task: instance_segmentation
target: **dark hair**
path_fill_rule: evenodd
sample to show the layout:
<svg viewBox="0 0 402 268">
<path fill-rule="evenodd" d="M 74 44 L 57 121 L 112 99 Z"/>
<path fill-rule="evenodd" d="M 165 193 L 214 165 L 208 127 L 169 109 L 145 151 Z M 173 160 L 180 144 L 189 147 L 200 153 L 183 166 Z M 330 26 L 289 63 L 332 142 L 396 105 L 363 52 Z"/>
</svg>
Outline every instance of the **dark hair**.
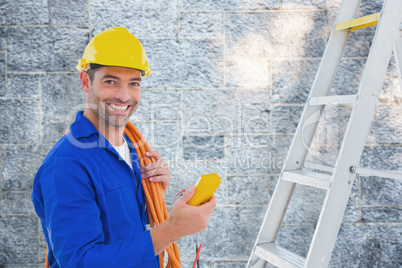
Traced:
<svg viewBox="0 0 402 268">
<path fill-rule="evenodd" d="M 98 69 L 99 68 L 103 66 L 103 65 L 98 64 L 94 63 L 90 63 L 90 68 L 86 71 L 90 79 L 91 84 L 92 83 L 95 73 Z"/>
<path fill-rule="evenodd" d="M 98 64 L 94 63 L 90 63 L 90 66 L 88 70 L 87 69 L 87 73 L 90 79 L 91 84 L 93 80 L 95 74 L 98 69 L 99 68 L 105 66 L 105 65 Z M 141 72 L 141 76 L 144 76 L 145 75 L 145 71 L 137 69 L 135 69 Z"/>
</svg>

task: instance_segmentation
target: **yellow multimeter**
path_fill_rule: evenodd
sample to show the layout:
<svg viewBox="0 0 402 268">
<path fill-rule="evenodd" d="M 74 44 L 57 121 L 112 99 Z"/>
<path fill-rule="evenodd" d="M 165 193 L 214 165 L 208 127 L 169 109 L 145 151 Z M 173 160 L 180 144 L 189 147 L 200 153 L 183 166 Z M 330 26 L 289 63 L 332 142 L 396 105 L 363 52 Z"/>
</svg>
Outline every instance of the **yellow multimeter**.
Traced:
<svg viewBox="0 0 402 268">
<path fill-rule="evenodd" d="M 193 196 L 187 203 L 188 204 L 193 206 L 197 206 L 202 204 L 206 202 L 211 198 L 221 182 L 221 180 L 218 174 L 216 173 L 213 173 L 209 174 L 201 175 L 195 187 L 195 192 Z"/>
</svg>

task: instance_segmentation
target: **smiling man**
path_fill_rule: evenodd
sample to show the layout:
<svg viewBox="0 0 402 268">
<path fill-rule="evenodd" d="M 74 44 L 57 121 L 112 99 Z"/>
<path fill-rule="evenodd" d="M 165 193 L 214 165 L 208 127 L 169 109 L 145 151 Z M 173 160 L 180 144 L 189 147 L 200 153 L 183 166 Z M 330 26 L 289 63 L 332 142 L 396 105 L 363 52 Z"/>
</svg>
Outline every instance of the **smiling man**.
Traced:
<svg viewBox="0 0 402 268">
<path fill-rule="evenodd" d="M 148 231 L 145 224 L 148 222 L 141 180 L 148 179 L 155 182 L 161 182 L 166 192 L 170 183 L 170 173 L 165 163 L 157 151 L 151 151 L 147 156 L 154 157 L 157 161 L 140 169 L 138 158 L 133 145 L 124 134 L 124 127 L 140 104 L 142 77 L 146 77 L 151 73 L 143 47 L 136 37 L 123 28 L 111 28 L 95 36 L 86 47 L 84 54 L 77 67 L 80 72 L 81 85 L 86 95 L 86 110 L 77 113 L 75 122 L 69 127 L 69 131 L 56 143 L 43 162 L 34 179 L 32 198 L 35 210 L 41 221 L 43 231 L 49 248 L 48 259 L 50 267 L 159 267 L 157 256 L 168 246 L 181 237 L 205 230 L 216 203 L 215 197 L 203 205 L 195 207 L 186 204 L 194 193 L 194 187 L 190 186 L 183 196 L 174 204 L 169 219 Z"/>
</svg>

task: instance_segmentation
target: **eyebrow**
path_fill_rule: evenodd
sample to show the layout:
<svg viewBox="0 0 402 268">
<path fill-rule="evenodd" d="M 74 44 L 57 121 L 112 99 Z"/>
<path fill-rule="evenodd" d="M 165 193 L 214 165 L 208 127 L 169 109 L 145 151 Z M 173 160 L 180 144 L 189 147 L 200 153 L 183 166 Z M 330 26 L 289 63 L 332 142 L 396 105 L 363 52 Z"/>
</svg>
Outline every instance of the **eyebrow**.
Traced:
<svg viewBox="0 0 402 268">
<path fill-rule="evenodd" d="M 105 75 L 100 79 L 105 79 L 109 78 L 111 79 L 120 80 L 120 78 L 116 76 L 110 75 Z M 131 78 L 130 81 L 142 81 L 141 77 L 137 78 Z"/>
</svg>

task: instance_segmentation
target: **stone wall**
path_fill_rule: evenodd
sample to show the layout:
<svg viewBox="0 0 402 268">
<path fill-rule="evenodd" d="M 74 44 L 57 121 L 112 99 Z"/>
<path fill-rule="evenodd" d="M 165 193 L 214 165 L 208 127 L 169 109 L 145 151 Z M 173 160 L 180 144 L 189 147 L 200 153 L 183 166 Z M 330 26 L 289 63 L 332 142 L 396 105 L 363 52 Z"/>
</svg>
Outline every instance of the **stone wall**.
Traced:
<svg viewBox="0 0 402 268">
<path fill-rule="evenodd" d="M 203 232 L 203 247 L 201 253 L 201 267 L 244 267 L 251 251 L 319 63 L 341 0 L 223 0 L 160 0 L 156 1 L 124 0 L 111 1 L 101 0 L 1 0 L 0 6 L 0 267 L 44 267 L 45 245 L 41 228 L 30 199 L 33 178 L 45 155 L 69 125 L 76 111 L 82 109 L 85 100 L 75 66 L 90 38 L 104 29 L 115 26 L 125 26 L 142 41 L 148 55 L 153 74 L 143 82 L 142 103 L 132 120 L 143 132 L 153 149 L 160 151 L 171 167 L 172 183 L 166 199 L 170 203 L 176 193 L 194 183 L 200 174 L 219 172 L 223 181 L 217 192 L 218 205 L 207 231 Z M 402 247 L 401 239 L 402 181 L 373 177 L 358 177 L 355 182 L 332 258 L 330 267 L 400 267 Z M 362 166 L 380 169 L 402 169 L 402 99 L 395 62 L 392 58 L 362 160 Z M 317 221 L 324 191 L 297 186 L 277 242 L 301 254 L 306 254 Z M 375 29 L 369 28 L 352 34 L 332 89 L 334 94 L 349 94 L 356 92 Z M 320 124 L 309 158 L 318 163 L 334 164 L 351 107 L 336 107 L 325 111 L 324 118 L 328 125 Z M 178 241 L 184 267 L 190 267 L 195 255 L 195 237 L 186 237 Z M 360 11 L 360 16 L 378 12 L 381 6 L 381 0 L 366 0 Z"/>
</svg>

